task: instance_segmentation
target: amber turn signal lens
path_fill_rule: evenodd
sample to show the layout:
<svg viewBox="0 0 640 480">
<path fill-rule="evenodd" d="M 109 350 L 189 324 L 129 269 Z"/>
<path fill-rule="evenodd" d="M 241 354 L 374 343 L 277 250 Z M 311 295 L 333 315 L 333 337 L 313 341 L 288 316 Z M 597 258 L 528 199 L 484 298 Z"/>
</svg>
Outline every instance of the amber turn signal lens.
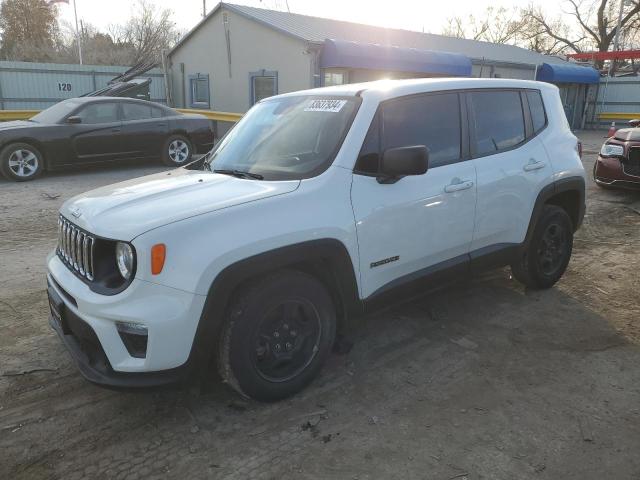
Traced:
<svg viewBox="0 0 640 480">
<path fill-rule="evenodd" d="M 154 275 L 161 274 L 164 264 L 166 255 L 166 246 L 163 244 L 157 244 L 152 247 L 151 252 L 151 273 Z"/>
</svg>

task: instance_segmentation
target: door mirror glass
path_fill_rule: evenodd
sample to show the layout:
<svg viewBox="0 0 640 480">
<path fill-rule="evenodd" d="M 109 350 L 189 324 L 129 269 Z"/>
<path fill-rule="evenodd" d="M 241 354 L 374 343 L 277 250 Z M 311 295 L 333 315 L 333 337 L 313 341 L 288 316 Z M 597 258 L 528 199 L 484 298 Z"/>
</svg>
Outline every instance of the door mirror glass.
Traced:
<svg viewBox="0 0 640 480">
<path fill-rule="evenodd" d="M 78 124 L 82 123 L 82 120 L 80 116 L 71 116 L 67 118 L 66 123 L 71 124 Z"/>
<path fill-rule="evenodd" d="M 414 146 L 410 146 L 387 149 L 383 154 L 378 179 L 378 183 L 394 183 L 404 176 L 417 175 L 422 175 L 428 170 L 429 156 L 427 147 L 423 145 L 418 145 Z"/>
</svg>

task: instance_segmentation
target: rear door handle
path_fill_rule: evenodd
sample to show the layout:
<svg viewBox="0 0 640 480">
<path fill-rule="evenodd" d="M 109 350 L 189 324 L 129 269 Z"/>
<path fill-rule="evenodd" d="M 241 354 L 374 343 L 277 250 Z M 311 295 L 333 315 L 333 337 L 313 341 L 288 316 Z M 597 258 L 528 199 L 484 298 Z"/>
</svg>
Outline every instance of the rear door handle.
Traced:
<svg viewBox="0 0 640 480">
<path fill-rule="evenodd" d="M 527 164 L 523 166 L 523 170 L 528 172 L 529 171 L 533 171 L 544 168 L 546 165 L 546 163 L 541 161 L 536 161 L 536 160 L 532 158 Z"/>
<path fill-rule="evenodd" d="M 113 128 L 111 131 L 114 133 L 118 133 L 122 130 L 119 128 Z"/>
<path fill-rule="evenodd" d="M 444 191 L 447 193 L 451 193 L 464 190 L 469 189 L 474 185 L 474 181 L 462 181 L 458 179 L 454 179 L 452 183 L 444 187 Z"/>
</svg>

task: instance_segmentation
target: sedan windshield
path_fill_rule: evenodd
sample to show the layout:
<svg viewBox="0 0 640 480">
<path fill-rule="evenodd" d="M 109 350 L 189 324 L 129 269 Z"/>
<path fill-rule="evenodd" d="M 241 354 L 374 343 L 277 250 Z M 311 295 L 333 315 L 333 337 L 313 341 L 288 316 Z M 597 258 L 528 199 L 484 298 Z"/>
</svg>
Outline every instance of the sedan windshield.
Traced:
<svg viewBox="0 0 640 480">
<path fill-rule="evenodd" d="M 70 100 L 65 100 L 54 105 L 39 113 L 30 119 L 32 121 L 45 124 L 54 124 L 61 121 L 79 105 L 78 101 Z"/>
<path fill-rule="evenodd" d="M 322 172 L 330 165 L 338 151 L 356 113 L 359 103 L 359 97 L 313 96 L 293 96 L 263 101 L 252 108 L 232 130 L 221 140 L 212 153 L 208 165 L 212 170 L 245 178 L 258 178 L 262 177 L 266 180 L 277 180 L 309 178 Z"/>
</svg>

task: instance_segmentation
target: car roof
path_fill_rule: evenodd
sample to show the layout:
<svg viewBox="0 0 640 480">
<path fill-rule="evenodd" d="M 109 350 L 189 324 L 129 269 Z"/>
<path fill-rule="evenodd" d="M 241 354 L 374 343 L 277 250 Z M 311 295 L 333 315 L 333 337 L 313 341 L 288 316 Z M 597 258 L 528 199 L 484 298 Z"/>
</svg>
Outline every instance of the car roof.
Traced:
<svg viewBox="0 0 640 480">
<path fill-rule="evenodd" d="M 497 78 L 475 78 L 443 77 L 441 78 L 424 78 L 397 80 L 382 80 L 312 89 L 280 95 L 281 96 L 310 95 L 335 95 L 371 97 L 381 101 L 390 98 L 414 94 L 448 90 L 456 90 L 490 88 L 509 88 L 532 89 L 558 89 L 555 86 L 547 83 L 530 80 L 501 79 Z"/>
<path fill-rule="evenodd" d="M 64 100 L 67 101 L 82 104 L 96 102 L 112 101 L 119 102 L 134 102 L 142 104 L 150 104 L 164 108 L 171 108 L 164 105 L 150 101 L 142 99 L 137 99 L 129 97 L 121 97 L 99 96 L 93 97 L 89 96 L 87 97 L 76 97 Z"/>
</svg>

